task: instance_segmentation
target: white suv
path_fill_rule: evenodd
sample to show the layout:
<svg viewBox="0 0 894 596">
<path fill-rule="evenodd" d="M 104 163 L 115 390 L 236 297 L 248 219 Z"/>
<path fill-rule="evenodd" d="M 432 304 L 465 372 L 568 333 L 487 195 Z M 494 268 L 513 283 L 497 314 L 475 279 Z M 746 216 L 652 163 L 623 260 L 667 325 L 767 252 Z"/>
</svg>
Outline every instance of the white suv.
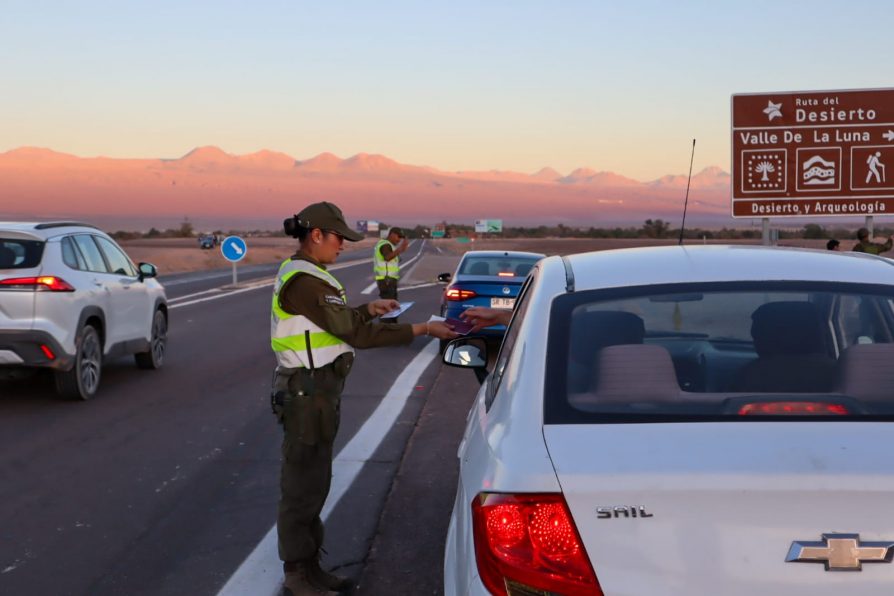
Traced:
<svg viewBox="0 0 894 596">
<path fill-rule="evenodd" d="M 57 390 L 62 396 L 85 400 L 94 396 L 99 386 L 103 359 L 134 353 L 137 367 L 157 370 L 164 362 L 168 321 L 166 297 L 153 265 L 141 262 L 138 268 L 109 236 L 93 226 L 74 222 L 0 223 L 0 378 L 13 377 L 29 369 L 49 368 L 54 371 Z"/>
</svg>

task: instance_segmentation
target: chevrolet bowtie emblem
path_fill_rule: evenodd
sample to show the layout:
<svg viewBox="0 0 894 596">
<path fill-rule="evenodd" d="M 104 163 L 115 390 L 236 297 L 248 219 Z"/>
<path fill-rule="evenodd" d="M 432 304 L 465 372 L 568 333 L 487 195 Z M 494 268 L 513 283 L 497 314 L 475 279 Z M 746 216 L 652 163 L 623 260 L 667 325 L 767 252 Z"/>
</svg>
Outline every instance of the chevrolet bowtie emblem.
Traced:
<svg viewBox="0 0 894 596">
<path fill-rule="evenodd" d="M 824 563 L 826 571 L 861 571 L 863 562 L 872 563 L 891 562 L 894 557 L 894 541 L 876 542 L 861 542 L 858 534 L 823 534 L 823 540 L 818 542 L 793 542 L 785 562 Z"/>
</svg>

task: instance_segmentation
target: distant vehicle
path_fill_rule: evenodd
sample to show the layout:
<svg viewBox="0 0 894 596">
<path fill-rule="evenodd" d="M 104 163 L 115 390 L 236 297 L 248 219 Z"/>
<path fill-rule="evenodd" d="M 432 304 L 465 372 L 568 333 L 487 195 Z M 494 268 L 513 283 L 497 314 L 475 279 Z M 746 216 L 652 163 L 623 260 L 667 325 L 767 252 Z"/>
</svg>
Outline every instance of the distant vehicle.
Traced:
<svg viewBox="0 0 894 596">
<path fill-rule="evenodd" d="M 99 388 L 103 359 L 133 353 L 138 368 L 156 369 L 162 366 L 165 356 L 168 319 L 165 291 L 156 279 L 157 269 L 149 263 L 140 263 L 137 268 L 111 237 L 93 226 L 71 222 L 25 223 L 0 223 L 0 380 L 42 368 L 53 370 L 57 390 L 64 397 L 86 400 L 94 396 Z"/>
<path fill-rule="evenodd" d="M 475 306 L 512 309 L 521 286 L 532 267 L 546 255 L 537 253 L 509 251 L 469 251 L 464 254 L 454 274 L 444 273 L 438 276 L 439 281 L 449 284 L 442 295 L 440 314 L 447 318 L 457 319 L 464 309 Z M 499 325 L 482 330 L 477 334 L 494 339 L 501 339 L 505 331 L 505 326 Z M 441 341 L 442 351 L 447 342 Z"/>
<path fill-rule="evenodd" d="M 202 235 L 198 237 L 198 243 L 201 249 L 213 249 L 217 243 L 215 235 Z"/>
<path fill-rule="evenodd" d="M 578 595 L 631 594 L 752 596 L 758 594 L 869 596 L 887 592 L 894 576 L 894 517 L 882 515 L 894 498 L 894 462 L 887 448 L 894 425 L 894 271 L 890 261 L 875 256 L 794 249 L 722 246 L 684 246 L 606 251 L 543 259 L 527 278 L 496 361 L 477 394 L 458 452 L 459 482 L 445 547 L 445 596 L 548 594 Z M 481 369 L 487 361 L 488 344 L 477 338 L 459 338 L 447 345 L 445 363 Z"/>
</svg>

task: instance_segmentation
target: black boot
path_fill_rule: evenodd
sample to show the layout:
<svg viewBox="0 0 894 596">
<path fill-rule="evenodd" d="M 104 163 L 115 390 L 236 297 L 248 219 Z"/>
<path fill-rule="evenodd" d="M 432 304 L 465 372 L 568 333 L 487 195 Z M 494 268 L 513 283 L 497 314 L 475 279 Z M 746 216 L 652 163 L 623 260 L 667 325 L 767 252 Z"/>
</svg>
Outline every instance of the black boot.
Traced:
<svg viewBox="0 0 894 596">
<path fill-rule="evenodd" d="M 353 586 L 353 581 L 349 578 L 331 573 L 323 569 L 320 564 L 319 559 L 312 559 L 306 563 L 308 578 L 315 584 L 336 591 L 341 591 L 349 589 Z"/>
</svg>

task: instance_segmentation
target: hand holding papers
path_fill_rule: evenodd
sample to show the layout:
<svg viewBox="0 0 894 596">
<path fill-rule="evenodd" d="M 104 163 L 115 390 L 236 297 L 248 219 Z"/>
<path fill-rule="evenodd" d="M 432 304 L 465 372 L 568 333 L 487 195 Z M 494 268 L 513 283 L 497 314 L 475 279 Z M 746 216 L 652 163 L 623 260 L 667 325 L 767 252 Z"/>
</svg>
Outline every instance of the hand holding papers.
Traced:
<svg viewBox="0 0 894 596">
<path fill-rule="evenodd" d="M 399 308 L 385 314 L 379 316 L 380 319 L 383 320 L 389 319 L 397 317 L 406 311 L 413 306 L 414 302 L 410 301 L 411 302 L 401 302 Z"/>
</svg>

